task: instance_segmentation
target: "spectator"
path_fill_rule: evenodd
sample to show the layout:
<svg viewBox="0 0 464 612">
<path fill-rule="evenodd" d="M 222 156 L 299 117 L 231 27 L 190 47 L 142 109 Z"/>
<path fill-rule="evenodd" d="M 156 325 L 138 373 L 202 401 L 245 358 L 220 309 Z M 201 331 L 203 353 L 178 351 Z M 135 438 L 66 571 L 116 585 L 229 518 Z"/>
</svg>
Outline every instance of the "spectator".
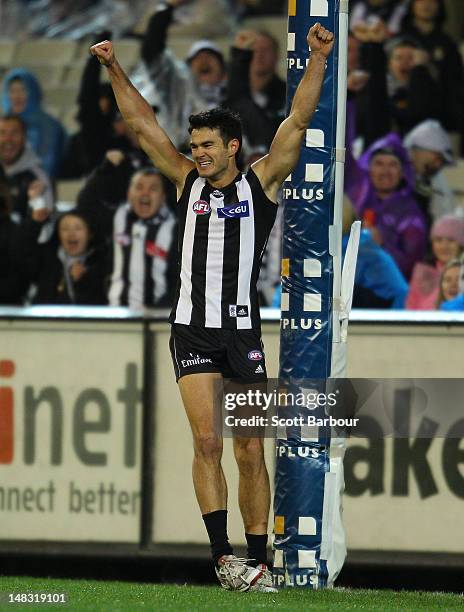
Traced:
<svg viewBox="0 0 464 612">
<path fill-rule="evenodd" d="M 361 231 L 355 276 L 352 308 L 387 309 L 403 309 L 408 289 L 408 285 L 393 258 L 380 246 L 376 243 L 369 228 L 363 228 Z M 349 238 L 351 227 L 356 218 L 352 204 L 347 196 L 345 196 L 343 210 L 342 254 L 344 259 Z"/>
<path fill-rule="evenodd" d="M 451 141 L 448 134 L 436 120 L 426 120 L 417 126 L 405 136 L 404 143 L 415 172 L 415 197 L 423 210 L 428 220 L 433 221 L 446 214 L 453 213 L 456 207 L 453 193 L 442 170 L 446 165 L 455 165 Z"/>
<path fill-rule="evenodd" d="M 113 122 L 117 106 L 110 83 L 100 83 L 101 66 L 95 56 L 89 56 L 82 75 L 79 92 L 77 100 L 78 106 L 77 120 L 80 127 L 79 131 L 70 138 L 60 170 L 60 178 L 77 178 L 90 174 L 95 167 L 101 163 L 107 150 L 116 148 L 114 141 L 115 136 L 113 126 Z M 98 36 L 98 41 L 111 36 L 110 32 L 105 32 Z"/>
<path fill-rule="evenodd" d="M 440 309 L 446 311 L 464 311 L 464 260 L 462 255 L 460 259 L 459 286 L 459 294 L 455 297 L 449 300 L 442 302 Z"/>
<path fill-rule="evenodd" d="M 403 18 L 406 13 L 409 0 L 359 0 L 353 4 L 351 9 L 350 24 L 351 31 L 361 23 L 365 23 L 369 25 L 375 25 L 380 20 L 386 23 L 389 35 L 395 35 L 399 32 Z"/>
<path fill-rule="evenodd" d="M 95 231 L 95 239 L 98 244 L 103 243 L 112 249 L 113 235 L 113 222 L 115 213 L 119 206 L 127 202 L 127 194 L 131 178 L 135 172 L 151 163 L 139 146 L 138 142 L 134 142 L 133 148 L 124 150 L 116 149 L 107 151 L 104 161 L 95 169 L 78 195 L 77 202 L 77 208 L 90 220 Z M 166 179 L 162 177 L 168 203 L 173 208 L 175 203 L 175 189 Z M 121 137 L 124 130 L 132 134 L 125 123 L 121 122 L 117 129 L 120 133 Z"/>
<path fill-rule="evenodd" d="M 402 34 L 414 39 L 427 51 L 431 63 L 435 68 L 440 87 L 442 106 L 440 116 L 444 125 L 447 130 L 458 130 L 462 125 L 462 115 L 464 80 L 463 62 L 458 47 L 451 37 L 442 30 L 446 17 L 445 0 L 412 0 L 402 25 Z"/>
<path fill-rule="evenodd" d="M 437 308 L 443 310 L 457 310 L 459 305 L 462 304 L 462 300 L 459 300 L 460 279 L 462 267 L 462 263 L 458 258 L 449 262 L 444 268 L 440 277 L 439 292 L 437 303 Z"/>
<path fill-rule="evenodd" d="M 146 168 L 135 173 L 131 180 L 127 196 L 127 203 L 119 207 L 114 218 L 114 243 L 113 270 L 109 295 L 109 303 L 113 306 L 127 306 L 138 310 L 147 307 L 157 307 L 170 306 L 172 302 L 173 292 L 177 276 L 175 218 L 166 205 L 166 196 L 161 175 L 153 168 Z"/>
<path fill-rule="evenodd" d="M 37 291 L 33 300 L 33 304 L 49 304 L 102 305 L 107 304 L 105 286 L 105 282 L 107 271 L 107 261 L 103 251 L 93 247 L 90 227 L 85 217 L 75 210 L 61 216 L 57 222 L 56 232 L 58 241 L 52 240 L 48 243 L 37 247 L 36 251 L 33 278 L 37 285 Z M 31 233 L 35 231 L 32 223 Z"/>
<path fill-rule="evenodd" d="M 442 95 L 438 83 L 432 76 L 429 64 L 430 59 L 426 51 L 417 43 L 400 38 L 390 41 L 387 46 L 388 66 L 387 88 L 390 104 L 391 118 L 399 133 L 403 135 L 421 122 L 427 119 L 440 117 Z"/>
<path fill-rule="evenodd" d="M 406 135 L 404 142 L 394 133 L 388 134 L 384 137 L 377 140 L 374 146 L 377 148 L 390 147 L 393 142 L 403 158 L 408 161 L 407 168 L 407 180 L 414 194 L 415 199 L 421 209 L 429 228 L 434 220 L 444 215 L 453 213 L 455 209 L 454 195 L 442 170 L 447 165 L 454 165 L 454 159 L 450 139 L 437 120 L 427 120 L 419 125 Z M 359 160 L 364 169 L 368 168 L 369 154 L 361 156 Z M 351 133 L 350 125 L 353 121 L 350 113 L 347 118 L 347 126 Z M 346 138 L 349 143 L 350 132 Z"/>
<path fill-rule="evenodd" d="M 406 279 L 410 277 L 414 264 L 424 257 L 426 242 L 426 226 L 424 217 L 413 195 L 413 170 L 398 136 L 393 134 L 383 140 L 373 144 L 360 160 L 356 161 L 348 148 L 345 172 L 345 183 L 346 191 L 354 205 L 357 214 L 364 222 L 365 227 L 369 227 L 373 240 L 387 251 L 394 259 Z"/>
<path fill-rule="evenodd" d="M 41 106 L 42 91 L 37 78 L 30 72 L 24 69 L 14 69 L 5 76 L 3 83 L 2 105 L 4 114 L 18 115 L 24 122 L 27 128 L 27 140 L 41 160 L 41 164 L 49 176 L 53 177 L 57 175 L 66 139 L 66 133 L 61 123 L 43 110 Z"/>
<path fill-rule="evenodd" d="M 38 157 L 26 143 L 26 127 L 20 116 L 8 115 L 0 119 L 0 164 L 5 174 L 12 198 L 11 209 L 11 217 L 13 221 L 19 224 L 32 217 L 43 226 L 38 238 L 40 242 L 46 241 L 50 236 L 51 225 L 50 216 L 53 209 L 53 196 L 49 178 L 40 166 Z"/>
<path fill-rule="evenodd" d="M 217 46 L 211 41 L 201 40 L 193 44 L 184 62 L 178 61 L 166 46 L 167 33 L 172 22 L 175 9 L 186 0 L 168 0 L 150 18 L 142 44 L 141 53 L 142 62 L 130 77 L 134 85 L 151 105 L 157 107 L 157 120 L 169 135 L 175 146 L 184 150 L 189 150 L 189 143 L 184 128 L 190 114 L 218 106 L 222 101 L 225 87 L 226 69 L 223 55 Z"/>
<path fill-rule="evenodd" d="M 365 88 L 368 81 L 371 77 L 370 73 L 361 69 L 361 59 L 360 55 L 361 43 L 354 35 L 350 34 L 348 38 L 348 49 L 347 104 L 346 143 L 352 148 L 353 152 L 362 149 L 365 141 L 369 143 L 384 134 L 375 132 L 368 140 L 361 132 L 360 128 L 363 124 L 363 116 L 369 111 L 370 105 L 368 100 L 365 95 Z M 377 130 L 377 121 L 371 121 Z M 388 119 L 382 123 L 388 124 Z M 354 156 L 359 157 L 360 152 Z M 378 71 L 373 74 L 377 75 Z"/>
<path fill-rule="evenodd" d="M 277 40 L 270 34 L 264 31 L 240 31 L 236 36 L 231 52 L 231 60 L 229 69 L 228 90 L 225 105 L 238 112 L 242 119 L 244 133 L 248 142 L 252 147 L 263 146 L 268 149 L 280 124 L 285 117 L 286 91 L 286 83 L 276 75 L 276 69 L 279 56 L 279 45 Z"/>
<path fill-rule="evenodd" d="M 21 263 L 21 236 L 19 228 L 10 218 L 10 213 L 11 199 L 9 189 L 4 177 L 0 177 L 0 305 L 21 305 L 25 292 L 27 283 L 25 279 Z"/>
<path fill-rule="evenodd" d="M 464 247 L 464 220 L 460 218 L 451 216 L 444 216 L 433 224 L 430 235 L 432 248 L 432 255 L 428 261 L 417 263 L 414 268 L 411 279 L 410 288 L 407 300 L 407 308 L 411 310 L 432 310 L 436 308 L 439 291 L 440 276 L 443 270 L 449 262 L 459 257 Z"/>
<path fill-rule="evenodd" d="M 428 54 L 417 42 L 403 38 L 396 38 L 386 42 L 388 33 L 384 23 L 379 21 L 376 25 L 359 24 L 352 32 L 362 44 L 361 51 L 362 65 L 370 76 L 363 94 L 365 98 L 362 113 L 364 120 L 360 128 L 366 139 L 366 145 L 392 130 L 404 135 L 418 124 L 427 119 L 440 117 L 442 101 L 439 83 L 433 77 Z"/>
</svg>

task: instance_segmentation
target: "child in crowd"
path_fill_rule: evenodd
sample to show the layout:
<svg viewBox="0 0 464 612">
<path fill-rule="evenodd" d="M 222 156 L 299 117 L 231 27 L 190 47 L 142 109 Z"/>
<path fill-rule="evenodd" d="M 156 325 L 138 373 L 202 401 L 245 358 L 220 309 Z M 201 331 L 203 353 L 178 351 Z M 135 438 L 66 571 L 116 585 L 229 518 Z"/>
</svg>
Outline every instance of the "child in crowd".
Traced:
<svg viewBox="0 0 464 612">
<path fill-rule="evenodd" d="M 459 308 L 451 308 L 448 306 L 455 305 L 459 299 L 461 271 L 462 271 L 462 262 L 458 259 L 452 260 L 445 266 L 441 275 L 439 289 L 439 294 L 437 302 L 437 308 L 443 310 L 459 310 Z"/>
<path fill-rule="evenodd" d="M 57 222 L 56 231 L 57 238 L 37 248 L 36 277 L 37 291 L 33 300 L 34 304 L 51 304 L 102 305 L 107 304 L 105 286 L 107 268 L 105 254 L 92 246 L 92 233 L 85 217 L 80 213 L 74 210 L 62 215 Z"/>
<path fill-rule="evenodd" d="M 406 307 L 410 310 L 435 310 L 439 292 L 440 277 L 444 269 L 449 262 L 458 258 L 464 248 L 464 219 L 450 215 L 446 215 L 437 220 L 432 226 L 430 234 L 432 249 L 432 256 L 429 261 L 420 262 L 415 265 L 412 275 Z"/>
</svg>

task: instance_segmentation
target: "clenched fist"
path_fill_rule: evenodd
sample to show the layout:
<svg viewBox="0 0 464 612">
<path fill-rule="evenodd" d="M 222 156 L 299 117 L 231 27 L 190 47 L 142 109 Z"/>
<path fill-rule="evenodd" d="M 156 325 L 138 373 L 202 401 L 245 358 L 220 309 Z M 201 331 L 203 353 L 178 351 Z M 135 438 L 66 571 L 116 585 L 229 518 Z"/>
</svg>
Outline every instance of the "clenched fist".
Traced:
<svg viewBox="0 0 464 612">
<path fill-rule="evenodd" d="M 111 66 L 115 61 L 115 57 L 113 45 L 111 41 L 105 40 L 90 47 L 90 53 L 97 57 L 98 61 L 103 65 L 107 67 Z"/>
<path fill-rule="evenodd" d="M 307 36 L 307 41 L 312 53 L 321 53 L 324 57 L 328 57 L 333 47 L 335 39 L 333 33 L 323 27 L 320 23 L 315 23 L 310 29 Z"/>
<path fill-rule="evenodd" d="M 256 32 L 251 30 L 241 30 L 235 35 L 234 46 L 236 48 L 246 50 L 252 49 L 257 37 Z"/>
</svg>

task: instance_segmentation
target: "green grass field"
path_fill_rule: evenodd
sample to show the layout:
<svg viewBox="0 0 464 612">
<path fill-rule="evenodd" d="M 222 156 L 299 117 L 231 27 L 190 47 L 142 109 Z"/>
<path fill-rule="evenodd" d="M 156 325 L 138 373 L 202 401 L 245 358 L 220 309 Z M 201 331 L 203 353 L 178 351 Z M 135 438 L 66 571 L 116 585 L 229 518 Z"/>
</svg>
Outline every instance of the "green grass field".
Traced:
<svg viewBox="0 0 464 612">
<path fill-rule="evenodd" d="M 337 589 L 324 591 L 284 590 L 276 594 L 245 594 L 225 592 L 218 587 L 182 586 L 160 584 L 130 583 L 111 581 L 67 580 L 20 577 L 0 577 L 1 610 L 29 610 L 33 608 L 56 611 L 62 609 L 125 612 L 136 610 L 185 611 L 215 612 L 222 611 L 247 612 L 255 610 L 279 610 L 283 612 L 301 612 L 309 610 L 330 611 L 368 610 L 386 612 L 397 610 L 409 610 L 442 611 L 464 609 L 464 596 L 444 593 L 406 592 Z M 69 600 L 68 605 L 32 604 L 27 606 L 19 604 L 5 604 L 5 593 L 16 592 L 67 592 Z"/>
</svg>

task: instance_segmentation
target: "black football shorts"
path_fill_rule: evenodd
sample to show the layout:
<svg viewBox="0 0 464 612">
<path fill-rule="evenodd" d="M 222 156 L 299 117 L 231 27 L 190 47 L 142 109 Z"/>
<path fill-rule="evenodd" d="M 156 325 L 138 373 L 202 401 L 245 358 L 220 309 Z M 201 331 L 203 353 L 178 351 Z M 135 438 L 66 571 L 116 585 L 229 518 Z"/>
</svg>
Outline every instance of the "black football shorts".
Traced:
<svg viewBox="0 0 464 612">
<path fill-rule="evenodd" d="M 242 330 L 234 330 L 197 327 L 179 324 L 173 324 L 171 329 L 170 348 L 177 382 L 182 377 L 189 374 L 215 372 L 222 374 L 224 378 L 240 379 L 244 383 L 267 382 L 267 377 L 264 350 L 259 330 L 254 329 Z"/>
</svg>

